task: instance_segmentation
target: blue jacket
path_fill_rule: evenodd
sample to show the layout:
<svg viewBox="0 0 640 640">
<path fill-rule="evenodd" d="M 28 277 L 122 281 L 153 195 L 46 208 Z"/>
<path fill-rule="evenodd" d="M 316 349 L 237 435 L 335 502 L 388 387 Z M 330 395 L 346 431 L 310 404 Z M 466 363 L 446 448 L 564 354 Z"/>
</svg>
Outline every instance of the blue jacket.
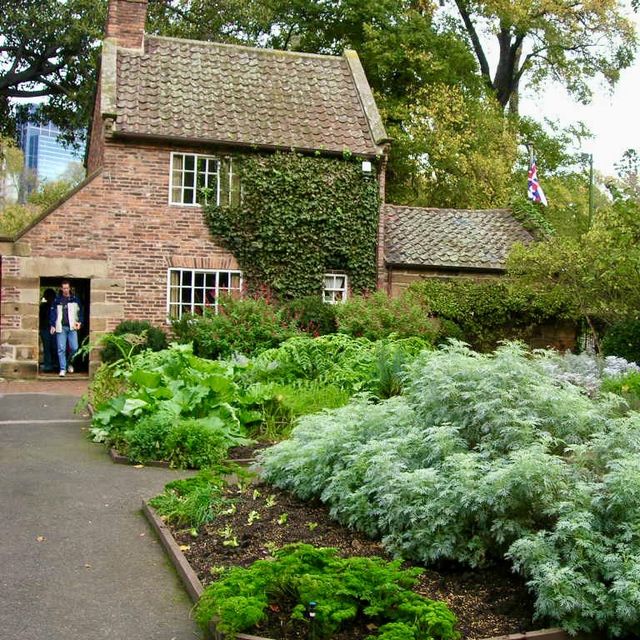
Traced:
<svg viewBox="0 0 640 640">
<path fill-rule="evenodd" d="M 67 298 L 59 294 L 55 299 L 50 309 L 49 316 L 49 323 L 51 327 L 55 327 L 56 333 L 62 333 L 63 312 L 65 304 L 68 312 L 69 327 L 73 330 L 76 323 L 83 323 L 82 305 L 76 296 L 71 295 Z"/>
</svg>

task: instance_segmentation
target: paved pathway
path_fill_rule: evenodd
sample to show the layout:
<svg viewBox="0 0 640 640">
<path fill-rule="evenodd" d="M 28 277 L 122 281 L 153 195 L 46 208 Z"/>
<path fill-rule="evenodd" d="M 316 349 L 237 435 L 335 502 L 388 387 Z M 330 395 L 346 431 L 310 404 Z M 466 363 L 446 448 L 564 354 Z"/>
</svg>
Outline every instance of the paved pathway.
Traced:
<svg viewBox="0 0 640 640">
<path fill-rule="evenodd" d="M 166 483 L 177 476 L 176 472 L 154 468 L 136 468 L 113 464 L 101 446 L 90 443 L 84 436 L 88 418 L 73 414 L 73 408 L 83 389 L 75 390 L 75 397 L 26 392 L 16 383 L 1 382 L 0 387 L 0 637 L 15 640 L 91 640 L 105 638 L 113 640 L 193 640 L 202 636 L 190 618 L 191 603 L 140 511 L 141 500 L 157 494 Z M 29 387 L 38 391 L 59 391 L 53 382 Z M 73 385 L 61 388 L 71 393 Z"/>
</svg>

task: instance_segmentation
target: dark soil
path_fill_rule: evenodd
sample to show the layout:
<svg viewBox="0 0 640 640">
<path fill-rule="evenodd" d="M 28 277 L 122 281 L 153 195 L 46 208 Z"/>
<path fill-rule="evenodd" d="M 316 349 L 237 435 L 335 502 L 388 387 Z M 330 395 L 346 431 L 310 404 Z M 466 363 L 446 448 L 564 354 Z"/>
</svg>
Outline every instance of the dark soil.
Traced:
<svg viewBox="0 0 640 640">
<path fill-rule="evenodd" d="M 327 509 L 320 502 L 302 502 L 291 495 L 264 483 L 256 482 L 246 487 L 233 486 L 228 489 L 228 496 L 235 504 L 233 512 L 220 516 L 197 532 L 185 530 L 172 532 L 204 585 L 213 581 L 223 567 L 248 566 L 258 559 L 269 557 L 273 550 L 289 543 L 302 542 L 321 547 L 336 547 L 345 556 L 367 556 L 376 555 L 389 558 L 380 544 L 342 526 L 330 519 Z M 484 638 L 533 630 L 541 625 L 532 623 L 532 601 L 522 581 L 505 566 L 490 569 L 476 570 L 456 566 L 443 569 L 426 568 L 415 590 L 431 599 L 445 601 L 458 618 L 458 629 L 464 638 Z M 271 605 L 268 620 L 248 633 L 271 638 L 309 638 L 306 624 L 297 629 L 287 621 L 287 603 L 279 602 Z M 336 640 L 363 639 L 375 632 L 375 627 L 364 625 L 332 637 Z"/>
<path fill-rule="evenodd" d="M 242 446 L 234 447 L 228 450 L 227 455 L 229 459 L 235 461 L 243 460 L 253 461 L 257 452 L 273 445 L 275 443 L 266 441 L 256 443 L 246 446 Z"/>
</svg>

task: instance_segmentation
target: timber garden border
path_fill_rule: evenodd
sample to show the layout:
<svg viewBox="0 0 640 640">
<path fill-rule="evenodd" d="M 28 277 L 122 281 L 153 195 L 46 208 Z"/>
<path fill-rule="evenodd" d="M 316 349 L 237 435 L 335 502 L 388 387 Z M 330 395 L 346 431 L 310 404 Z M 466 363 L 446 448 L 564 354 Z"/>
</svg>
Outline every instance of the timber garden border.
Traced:
<svg viewBox="0 0 640 640">
<path fill-rule="evenodd" d="M 190 565 L 173 537 L 169 528 L 159 517 L 147 501 L 143 499 L 142 506 L 142 511 L 159 538 L 163 546 L 182 581 L 187 592 L 195 605 L 204 589 L 203 585 Z M 570 636 L 559 627 L 493 637 L 482 640 L 571 640 Z M 214 640 L 230 640 L 227 636 L 219 632 L 212 623 L 209 629 L 210 638 Z M 241 633 L 235 635 L 236 640 L 271 640 L 273 639 Z"/>
</svg>

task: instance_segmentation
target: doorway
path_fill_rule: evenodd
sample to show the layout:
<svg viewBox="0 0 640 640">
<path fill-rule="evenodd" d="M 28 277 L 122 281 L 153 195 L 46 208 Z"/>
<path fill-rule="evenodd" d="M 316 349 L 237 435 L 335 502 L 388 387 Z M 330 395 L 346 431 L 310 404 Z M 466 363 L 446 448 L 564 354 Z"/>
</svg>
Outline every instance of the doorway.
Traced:
<svg viewBox="0 0 640 640">
<path fill-rule="evenodd" d="M 83 320 L 81 328 L 78 332 L 78 339 L 79 345 L 83 345 L 88 339 L 90 332 L 90 278 L 69 278 L 61 276 L 58 277 L 40 277 L 40 297 L 41 313 L 39 323 L 40 344 L 38 373 L 48 373 L 46 365 L 50 363 L 49 357 L 45 359 L 46 336 L 42 336 L 43 322 L 48 322 L 47 315 L 42 309 L 47 306 L 44 298 L 46 289 L 52 289 L 57 297 L 61 292 L 60 288 L 62 280 L 69 280 L 71 287 L 71 293 L 79 299 L 82 308 Z M 87 354 L 82 358 L 78 357 L 74 360 L 73 365 L 76 372 L 88 373 L 89 365 L 89 358 Z M 55 357 L 53 361 L 54 373 L 58 373 L 59 367 L 54 347 Z"/>
</svg>

